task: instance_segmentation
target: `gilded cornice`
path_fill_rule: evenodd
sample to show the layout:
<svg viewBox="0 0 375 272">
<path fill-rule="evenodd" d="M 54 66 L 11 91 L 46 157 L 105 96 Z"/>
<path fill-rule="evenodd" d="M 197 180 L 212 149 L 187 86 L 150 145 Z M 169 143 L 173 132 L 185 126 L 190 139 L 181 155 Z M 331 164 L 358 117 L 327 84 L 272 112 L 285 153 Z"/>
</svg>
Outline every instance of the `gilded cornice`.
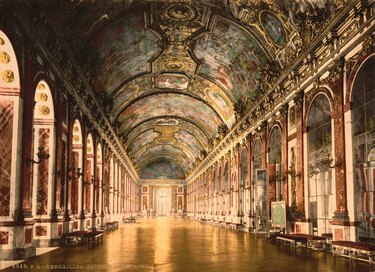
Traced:
<svg viewBox="0 0 375 272">
<path fill-rule="evenodd" d="M 342 7 L 341 10 L 334 19 L 330 21 L 322 31 L 314 37 L 308 47 L 295 58 L 293 63 L 286 69 L 281 74 L 278 78 L 268 90 L 264 90 L 264 93 L 248 112 L 242 112 L 241 110 L 244 106 L 237 105 L 238 109 L 236 115 L 239 119 L 227 136 L 211 148 L 205 160 L 195 169 L 191 173 L 187 179 L 188 183 L 194 180 L 195 176 L 205 169 L 215 158 L 220 147 L 228 139 L 232 142 L 237 142 L 246 137 L 247 133 L 254 131 L 259 123 L 266 120 L 275 114 L 284 105 L 293 99 L 299 106 L 303 105 L 303 91 L 327 71 L 331 70 L 332 76 L 337 75 L 336 69 L 334 63 L 363 41 L 368 36 L 375 31 L 375 14 L 373 6 L 374 0 L 370 1 L 344 1 L 335 1 Z M 248 122 L 252 125 L 246 130 L 242 131 L 243 122 Z M 272 100 L 266 99 L 269 96 L 277 98 Z M 372 46 L 369 37 L 365 40 Z M 228 143 L 225 148 L 229 149 L 232 145 Z M 266 112 L 265 109 L 271 109 Z"/>
</svg>

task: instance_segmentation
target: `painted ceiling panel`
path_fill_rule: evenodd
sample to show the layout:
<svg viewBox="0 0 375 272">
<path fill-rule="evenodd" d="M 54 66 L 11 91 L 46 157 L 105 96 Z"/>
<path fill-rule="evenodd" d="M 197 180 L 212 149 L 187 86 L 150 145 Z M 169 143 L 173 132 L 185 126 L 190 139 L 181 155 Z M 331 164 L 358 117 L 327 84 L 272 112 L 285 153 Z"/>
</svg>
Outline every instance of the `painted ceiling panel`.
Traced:
<svg viewBox="0 0 375 272">
<path fill-rule="evenodd" d="M 139 74 L 148 72 L 150 69 L 149 61 L 161 51 L 161 43 L 159 37 L 153 32 L 145 28 L 145 17 L 144 12 L 138 11 L 113 22 L 95 35 L 89 42 L 86 51 L 93 59 L 97 68 L 95 72 L 95 90 L 100 92 L 103 88 L 107 94 L 110 94 L 125 81 Z"/>
<path fill-rule="evenodd" d="M 235 24 L 234 23 L 220 17 L 215 17 L 212 31 L 204 33 L 197 38 L 195 47 L 193 51 L 195 55 L 202 63 L 199 73 L 204 76 L 212 79 L 226 90 L 232 92 L 236 101 L 248 98 L 254 100 L 258 95 L 259 91 L 258 82 L 260 78 L 258 71 L 259 66 L 263 65 L 268 61 L 268 57 L 255 38 L 251 34 Z"/>
<path fill-rule="evenodd" d="M 174 162 L 166 159 L 161 158 L 148 164 L 141 172 L 141 178 L 144 179 L 184 179 L 185 177 L 185 173 L 181 166 Z"/>
<path fill-rule="evenodd" d="M 199 157 L 201 150 L 203 150 L 203 148 L 196 139 L 191 133 L 183 130 L 179 130 L 175 135 L 175 138 L 181 143 L 189 148 L 194 154 L 196 158 Z"/>
<path fill-rule="evenodd" d="M 132 104 L 120 114 L 118 119 L 121 124 L 120 133 L 127 135 L 132 127 L 134 127 L 147 120 L 160 116 L 180 116 L 188 120 L 195 124 L 209 135 L 216 135 L 218 127 L 222 122 L 215 111 L 210 107 L 201 101 L 192 97 L 186 95 L 170 93 L 163 93 L 148 96 L 138 100 Z"/>
<path fill-rule="evenodd" d="M 154 147 L 159 146 L 163 146 L 162 150 L 158 150 L 159 153 L 156 153 L 157 156 L 168 154 L 171 152 L 175 154 L 177 152 L 180 154 L 179 157 L 183 157 L 187 159 L 190 163 L 191 162 L 195 161 L 196 157 L 192 150 L 190 150 L 188 146 L 183 145 L 182 143 L 171 141 L 164 141 L 162 142 L 150 143 L 142 146 L 141 148 L 137 149 L 136 153 L 131 154 L 129 154 L 135 158 L 140 158 L 144 159 L 148 157 L 151 158 L 153 154 L 152 152 Z"/>
<path fill-rule="evenodd" d="M 230 126 L 232 120 L 228 120 L 234 115 L 233 106 L 234 97 L 231 97 L 232 92 L 228 94 L 222 89 L 217 85 L 210 81 L 200 76 L 196 76 L 191 86 L 190 91 L 195 93 L 214 107 L 217 112 L 221 115 L 223 120 Z"/>
<path fill-rule="evenodd" d="M 116 116 L 119 112 L 131 102 L 139 96 L 152 92 L 152 77 L 148 76 L 143 76 L 134 79 L 130 81 L 119 89 L 113 96 L 113 105 L 112 116 Z"/>
<path fill-rule="evenodd" d="M 165 73 L 165 74 L 158 75 L 155 79 L 155 86 L 156 88 L 167 89 L 171 89 L 184 90 L 188 88 L 189 80 L 187 76 L 180 74 Z"/>
<path fill-rule="evenodd" d="M 175 158 L 175 161 L 179 163 L 186 170 L 191 169 L 193 162 L 183 151 L 182 149 L 175 145 L 165 144 L 157 144 L 159 145 L 154 145 L 148 149 L 144 153 L 139 155 L 135 158 L 135 162 L 139 165 L 141 169 L 156 158 L 160 158 L 162 156 Z"/>
<path fill-rule="evenodd" d="M 160 134 L 156 132 L 155 133 L 153 129 L 150 129 L 145 131 L 140 134 L 135 138 L 133 140 L 127 149 L 128 154 L 132 154 L 136 152 L 141 148 L 146 145 L 153 142 L 155 138 Z"/>
<path fill-rule="evenodd" d="M 138 145 L 135 143 L 140 135 L 149 130 L 153 131 L 156 126 L 177 126 L 181 129 L 187 131 L 193 135 L 200 146 L 206 147 L 208 143 L 208 137 L 197 127 L 193 124 L 184 120 L 180 119 L 172 118 L 159 118 L 141 124 L 134 129 L 129 133 L 127 138 L 126 145 L 128 149 L 133 150 Z M 143 139 L 146 141 L 148 139 Z M 156 137 L 152 138 L 153 139 Z"/>
<path fill-rule="evenodd" d="M 199 141 L 194 135 L 187 131 L 183 130 L 176 126 L 161 126 L 145 131 L 137 136 L 129 145 L 127 150 L 129 155 L 133 157 L 139 153 L 146 152 L 147 149 L 155 144 L 166 143 L 173 143 L 181 147 L 182 150 L 193 160 L 199 156 L 201 152 L 204 148 Z"/>
</svg>

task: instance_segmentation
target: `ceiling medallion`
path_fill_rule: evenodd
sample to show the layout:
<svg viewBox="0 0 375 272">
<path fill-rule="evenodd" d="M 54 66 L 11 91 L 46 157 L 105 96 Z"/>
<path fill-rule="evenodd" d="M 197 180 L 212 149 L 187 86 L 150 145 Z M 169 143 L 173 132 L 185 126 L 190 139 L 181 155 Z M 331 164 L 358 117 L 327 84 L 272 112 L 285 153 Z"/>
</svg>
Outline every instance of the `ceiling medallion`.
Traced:
<svg viewBox="0 0 375 272">
<path fill-rule="evenodd" d="M 182 21 L 192 21 L 196 19 L 198 14 L 197 9 L 194 7 L 190 5 L 179 3 L 178 4 L 174 4 L 166 6 L 162 11 L 163 16 L 171 20 Z"/>
</svg>

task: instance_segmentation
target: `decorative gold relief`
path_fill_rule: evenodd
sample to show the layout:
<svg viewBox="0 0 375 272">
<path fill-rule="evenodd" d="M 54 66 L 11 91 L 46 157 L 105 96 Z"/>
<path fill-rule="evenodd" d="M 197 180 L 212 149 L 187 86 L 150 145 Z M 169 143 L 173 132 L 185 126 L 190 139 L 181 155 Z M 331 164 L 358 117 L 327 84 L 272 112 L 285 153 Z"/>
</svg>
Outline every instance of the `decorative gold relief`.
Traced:
<svg viewBox="0 0 375 272">
<path fill-rule="evenodd" d="M 42 101 L 47 101 L 48 99 L 48 95 L 45 93 L 40 93 L 39 96 L 39 100 Z"/>
<path fill-rule="evenodd" d="M 3 51 L 1 51 L 0 54 L 0 62 L 6 64 L 10 62 L 10 58 L 9 54 Z"/>
<path fill-rule="evenodd" d="M 92 150 L 90 146 L 87 147 L 87 152 L 90 153 L 91 153 Z"/>
<path fill-rule="evenodd" d="M 42 90 L 46 88 L 45 84 L 41 83 L 40 82 L 37 86 L 38 91 L 39 90 Z"/>
<path fill-rule="evenodd" d="M 0 45 L 4 45 L 5 43 L 5 42 L 1 37 L 0 39 Z"/>
<path fill-rule="evenodd" d="M 6 71 L 2 71 L 1 75 L 4 82 L 9 83 L 13 81 L 14 81 L 14 73 L 10 70 L 4 70 Z"/>
<path fill-rule="evenodd" d="M 180 3 L 176 4 L 173 4 L 168 6 L 162 10 L 162 13 L 164 17 L 172 20 L 185 21 L 191 21 L 196 19 L 198 14 L 198 13 L 195 7 L 188 5 Z"/>
<path fill-rule="evenodd" d="M 50 110 L 49 107 L 45 106 L 40 106 L 39 109 L 40 114 L 44 115 L 45 116 L 49 115 L 50 114 Z"/>
<path fill-rule="evenodd" d="M 185 66 L 184 65 L 182 62 L 174 61 L 170 62 L 166 62 L 164 65 L 164 67 L 168 70 L 180 70 L 184 69 Z"/>
<path fill-rule="evenodd" d="M 78 142 L 80 138 L 79 137 L 78 135 L 74 135 L 73 138 L 73 142 Z"/>
<path fill-rule="evenodd" d="M 76 126 L 73 127 L 73 132 L 78 132 L 79 130 L 80 129 Z"/>
</svg>

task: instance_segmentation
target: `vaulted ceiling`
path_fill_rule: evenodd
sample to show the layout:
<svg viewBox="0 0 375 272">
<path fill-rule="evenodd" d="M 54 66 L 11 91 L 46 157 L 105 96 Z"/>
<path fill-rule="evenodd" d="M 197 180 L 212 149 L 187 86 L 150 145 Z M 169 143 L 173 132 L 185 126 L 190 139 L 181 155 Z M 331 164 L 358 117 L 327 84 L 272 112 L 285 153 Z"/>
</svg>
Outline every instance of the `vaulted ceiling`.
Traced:
<svg viewBox="0 0 375 272">
<path fill-rule="evenodd" d="M 301 35 L 301 30 L 313 32 L 314 28 L 307 29 L 308 22 L 315 22 L 311 16 L 325 18 L 331 16 L 341 1 L 312 0 L 308 1 L 276 0 L 202 0 L 198 1 L 180 0 L 161 1 L 151 0 L 62 0 L 58 1 L 40 1 L 40 7 L 49 22 L 68 45 L 92 84 L 95 95 L 106 111 L 109 119 L 118 133 L 129 156 L 140 172 L 147 171 L 149 167 L 168 162 L 170 168 L 182 170 L 184 174 L 194 168 L 196 162 L 207 154 L 213 141 L 228 132 L 240 117 L 240 113 L 251 108 L 261 96 L 267 83 L 266 72 L 277 74 L 279 70 L 285 69 L 313 35 Z"/>
</svg>

